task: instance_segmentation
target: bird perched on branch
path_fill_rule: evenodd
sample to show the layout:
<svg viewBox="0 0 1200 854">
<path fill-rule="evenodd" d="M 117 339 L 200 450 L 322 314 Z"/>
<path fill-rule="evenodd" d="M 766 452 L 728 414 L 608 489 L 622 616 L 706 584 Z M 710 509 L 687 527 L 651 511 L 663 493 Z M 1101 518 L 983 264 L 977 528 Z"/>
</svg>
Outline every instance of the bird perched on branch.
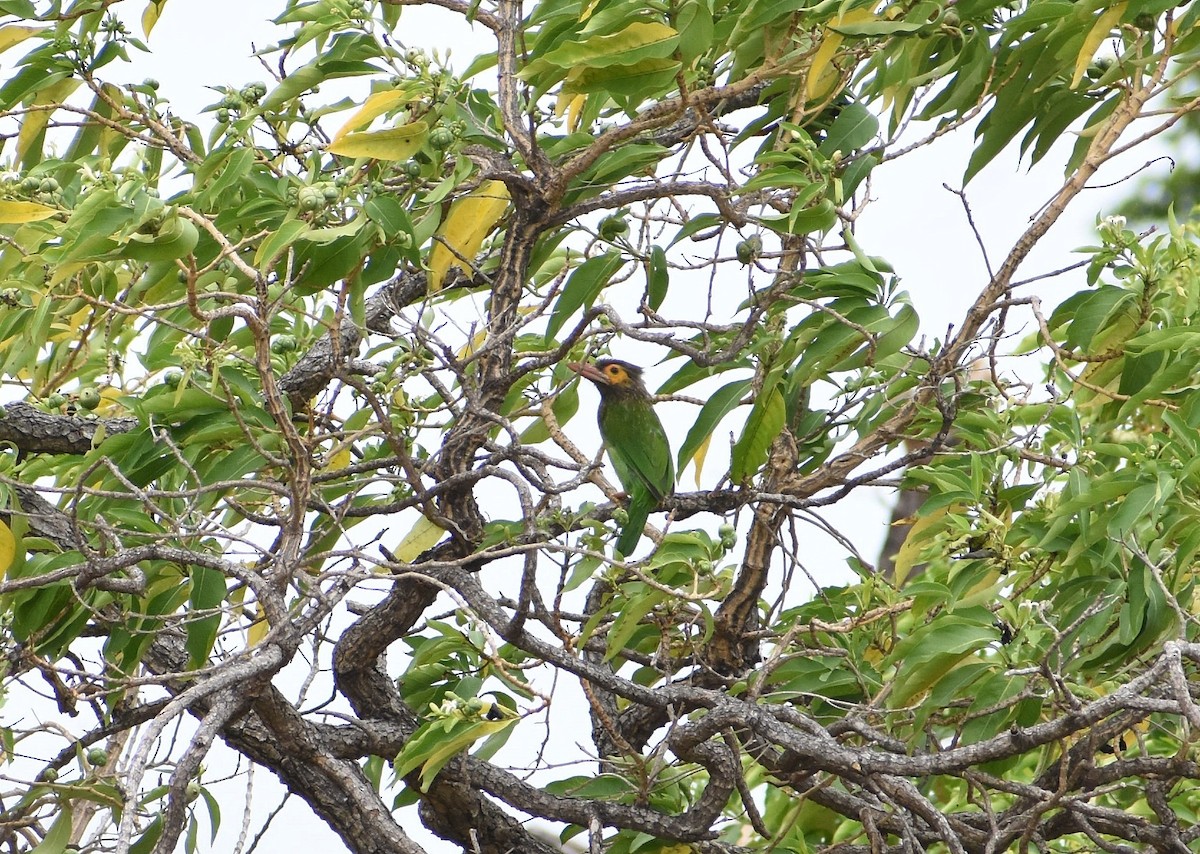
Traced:
<svg viewBox="0 0 1200 854">
<path fill-rule="evenodd" d="M 641 380 L 642 368 L 617 359 L 600 359 L 593 364 L 570 363 L 569 367 L 597 386 L 601 397 L 598 413 L 598 424 L 607 452 L 629 501 L 628 518 L 615 545 L 619 556 L 629 556 L 639 541 L 649 514 L 674 488 L 674 466 L 671 449 L 663 426 L 653 407 L 653 399 Z"/>
</svg>

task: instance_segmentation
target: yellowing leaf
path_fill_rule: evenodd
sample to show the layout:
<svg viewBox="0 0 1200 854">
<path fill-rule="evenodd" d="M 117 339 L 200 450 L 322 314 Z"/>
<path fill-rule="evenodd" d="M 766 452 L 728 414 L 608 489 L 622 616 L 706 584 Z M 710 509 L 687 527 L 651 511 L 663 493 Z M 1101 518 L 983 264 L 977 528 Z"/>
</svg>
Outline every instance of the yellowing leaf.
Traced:
<svg viewBox="0 0 1200 854">
<path fill-rule="evenodd" d="M 167 0 L 151 0 L 147 6 L 143 13 L 141 22 L 144 34 L 147 39 L 150 37 L 152 30 L 159 19 L 166 4 Z"/>
<path fill-rule="evenodd" d="M 372 132 L 359 132 L 347 133 L 328 147 L 328 152 L 349 157 L 367 157 L 380 160 L 397 161 L 408 160 L 422 147 L 429 127 L 425 122 L 420 121 L 390 129 Z"/>
<path fill-rule="evenodd" d="M 0 522 L 0 578 L 1 580 L 13 563 L 16 555 L 16 539 L 10 528 L 2 522 Z"/>
<path fill-rule="evenodd" d="M 510 196 L 507 188 L 500 180 L 487 181 L 470 194 L 454 203 L 438 233 L 440 239 L 434 245 L 429 257 L 428 290 L 432 292 L 439 290 L 446 274 L 451 267 L 456 266 L 466 269 L 461 258 L 471 260 L 477 254 L 485 237 L 499 220 L 508 207 Z"/>
<path fill-rule="evenodd" d="M 350 465 L 352 458 L 350 448 L 348 444 L 332 454 L 329 458 L 325 468 L 330 471 L 339 471 L 345 469 Z"/>
<path fill-rule="evenodd" d="M 939 509 L 927 515 L 919 517 L 912 525 L 901 547 L 897 552 L 894 561 L 893 580 L 898 587 L 903 586 L 913 568 L 918 564 L 922 552 L 929 542 L 931 534 L 935 533 L 949 511 L 947 507 Z"/>
<path fill-rule="evenodd" d="M 59 209 L 31 202 L 4 200 L 0 199 L 0 224 L 28 223 L 46 219 L 59 213 Z"/>
<path fill-rule="evenodd" d="M 806 79 L 806 96 L 808 100 L 815 100 L 829 96 L 841 74 L 831 63 L 845 37 L 833 28 L 843 24 L 859 23 L 875 19 L 873 13 L 868 8 L 860 8 L 847 12 L 826 26 L 821 43 L 811 60 Z"/>
<path fill-rule="evenodd" d="M 257 603 L 253 603 L 251 609 L 253 616 L 253 621 L 247 630 L 247 646 L 252 647 L 257 646 L 266 636 L 270 630 L 270 626 Z"/>
<path fill-rule="evenodd" d="M 587 94 L 572 94 L 567 91 L 561 91 L 558 96 L 555 108 L 555 116 L 560 117 L 565 113 L 567 117 L 567 127 L 569 131 L 574 132 L 578 129 L 582 112 L 587 100 Z"/>
<path fill-rule="evenodd" d="M 53 113 L 53 109 L 40 109 L 26 113 L 21 124 L 16 152 L 18 159 L 23 159 L 45 129 Z M 81 85 L 82 81 L 69 76 L 39 92 L 33 102 L 33 106 L 46 106 L 61 103 Z"/>
<path fill-rule="evenodd" d="M 698 489 L 700 487 L 702 470 L 711 442 L 713 433 L 710 433 L 700 444 L 692 457 L 695 469 L 695 484 Z"/>
<path fill-rule="evenodd" d="M 408 91 L 401 89 L 397 89 L 373 93 L 364 103 L 334 135 L 331 142 L 336 143 L 351 132 L 367 125 L 375 118 L 393 108 L 410 101 L 412 97 Z"/>
<path fill-rule="evenodd" d="M 671 55 L 678 43 L 678 31 L 661 22 L 636 22 L 615 33 L 590 37 L 581 42 L 567 41 L 547 53 L 544 58 L 546 62 L 564 68 L 573 68 L 581 66 L 602 67 L 633 64 L 647 58 L 665 58 Z"/>
<path fill-rule="evenodd" d="M 0 53 L 42 31 L 43 28 L 39 28 L 15 25 L 9 25 L 0 27 Z"/>
<path fill-rule="evenodd" d="M 395 556 L 402 562 L 410 562 L 416 559 L 419 555 L 436 545 L 443 535 L 445 531 L 430 520 L 422 516 L 394 550 Z"/>
<path fill-rule="evenodd" d="M 1101 43 L 1110 33 L 1123 16 L 1128 4 L 1128 0 L 1123 0 L 1101 14 L 1087 35 L 1076 58 L 1075 67 L 1071 83 L 1071 88 L 1076 87 L 1084 75 Z"/>
</svg>

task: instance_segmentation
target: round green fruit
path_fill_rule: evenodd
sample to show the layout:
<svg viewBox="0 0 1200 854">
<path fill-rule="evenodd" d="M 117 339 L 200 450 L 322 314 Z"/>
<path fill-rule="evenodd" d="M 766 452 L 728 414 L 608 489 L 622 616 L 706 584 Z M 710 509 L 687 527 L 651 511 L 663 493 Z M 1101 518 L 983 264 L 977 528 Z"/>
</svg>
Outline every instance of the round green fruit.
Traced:
<svg viewBox="0 0 1200 854">
<path fill-rule="evenodd" d="M 607 241 L 613 241 L 628 235 L 630 229 L 628 221 L 624 217 L 616 216 L 610 216 L 603 219 L 600 224 L 599 229 L 600 236 Z"/>
<path fill-rule="evenodd" d="M 298 345 L 295 336 L 285 334 L 276 336 L 271 340 L 271 351 L 276 354 L 284 354 L 296 351 Z"/>
<path fill-rule="evenodd" d="M 759 235 L 752 235 L 752 236 L 738 243 L 735 249 L 736 256 L 739 262 L 745 265 L 752 263 L 758 259 L 761 254 L 763 246 L 762 239 Z"/>
<path fill-rule="evenodd" d="M 436 149 L 443 150 L 448 148 L 454 143 L 454 134 L 448 127 L 440 126 L 435 128 L 430 132 L 429 139 L 431 145 Z"/>
<path fill-rule="evenodd" d="M 319 210 L 325 206 L 325 202 L 324 195 L 320 189 L 312 186 L 306 186 L 299 189 L 297 197 L 298 205 L 301 211 L 312 212 Z"/>
<path fill-rule="evenodd" d="M 93 747 L 88 750 L 86 756 L 87 760 L 91 765 L 98 766 L 104 766 L 108 764 L 109 758 L 108 752 L 102 748 L 98 747 Z"/>
<path fill-rule="evenodd" d="M 101 401 L 101 396 L 99 391 L 94 388 L 91 387 L 81 390 L 78 396 L 78 403 L 84 410 L 93 411 L 98 407 Z"/>
<path fill-rule="evenodd" d="M 52 410 L 59 410 L 66 404 L 66 398 L 62 393 L 55 392 L 47 397 L 46 402 L 47 407 Z"/>
<path fill-rule="evenodd" d="M 183 375 L 181 371 L 177 370 L 169 370 L 163 376 L 163 384 L 169 388 L 173 389 L 178 387 L 182 381 Z"/>
</svg>

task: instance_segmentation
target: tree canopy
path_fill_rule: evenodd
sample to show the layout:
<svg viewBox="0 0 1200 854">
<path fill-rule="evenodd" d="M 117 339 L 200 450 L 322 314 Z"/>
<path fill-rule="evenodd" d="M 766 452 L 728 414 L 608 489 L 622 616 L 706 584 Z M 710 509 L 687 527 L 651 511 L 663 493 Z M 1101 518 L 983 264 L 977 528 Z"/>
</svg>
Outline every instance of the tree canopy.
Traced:
<svg viewBox="0 0 1200 854">
<path fill-rule="evenodd" d="M 454 851 L 586 852 L 1187 851 L 1200 847 L 1192 728 L 1200 728 L 1195 556 L 1200 552 L 1200 294 L 1196 223 L 1180 210 L 1139 234 L 1117 216 L 1100 220 L 1095 244 L 1034 271 L 1021 264 L 1112 157 L 1155 138 L 1200 105 L 1188 85 L 1200 60 L 1200 4 L 1155 0 L 546 0 L 433 0 L 428 4 L 491 36 L 493 51 L 460 68 L 408 39 L 409 0 L 276 1 L 276 42 L 258 46 L 263 80 L 224 80 L 219 66 L 195 70 L 216 93 L 202 114 L 181 114 L 160 84 L 110 81 L 187 3 L 0 0 L 0 616 L 4 666 L 2 851 L 196 851 L 243 809 L 211 791 L 220 744 L 270 774 L 357 853 L 435 851 L 411 833 L 416 818 Z M 981 279 L 957 284 L 977 296 L 947 332 L 922 333 L 921 304 L 939 297 L 855 235 L 876 174 L 906 168 L 905 154 L 949 134 L 974 136 L 960 192 L 970 219 L 970 180 L 991 163 L 1014 169 L 1067 147 L 1062 183 Z M 567 365 L 612 355 L 648 368 L 680 477 L 629 560 L 613 550 L 627 511 L 594 429 L 595 393 Z M 880 559 L 866 553 L 885 531 L 836 529 L 824 511 L 902 487 L 914 500 Z M 247 819 L 238 851 L 263 827 Z"/>
</svg>

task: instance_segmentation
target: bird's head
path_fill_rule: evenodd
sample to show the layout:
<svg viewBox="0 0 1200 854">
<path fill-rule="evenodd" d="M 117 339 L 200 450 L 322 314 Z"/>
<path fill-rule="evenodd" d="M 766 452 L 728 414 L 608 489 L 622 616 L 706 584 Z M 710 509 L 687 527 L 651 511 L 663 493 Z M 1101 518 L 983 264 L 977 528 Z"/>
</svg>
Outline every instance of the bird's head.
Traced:
<svg viewBox="0 0 1200 854">
<path fill-rule="evenodd" d="M 639 397 L 650 397 L 641 379 L 642 369 L 630 363 L 615 359 L 600 359 L 593 363 L 569 363 L 568 367 L 596 385 L 603 395 L 610 393 L 620 395 L 626 394 Z"/>
</svg>

